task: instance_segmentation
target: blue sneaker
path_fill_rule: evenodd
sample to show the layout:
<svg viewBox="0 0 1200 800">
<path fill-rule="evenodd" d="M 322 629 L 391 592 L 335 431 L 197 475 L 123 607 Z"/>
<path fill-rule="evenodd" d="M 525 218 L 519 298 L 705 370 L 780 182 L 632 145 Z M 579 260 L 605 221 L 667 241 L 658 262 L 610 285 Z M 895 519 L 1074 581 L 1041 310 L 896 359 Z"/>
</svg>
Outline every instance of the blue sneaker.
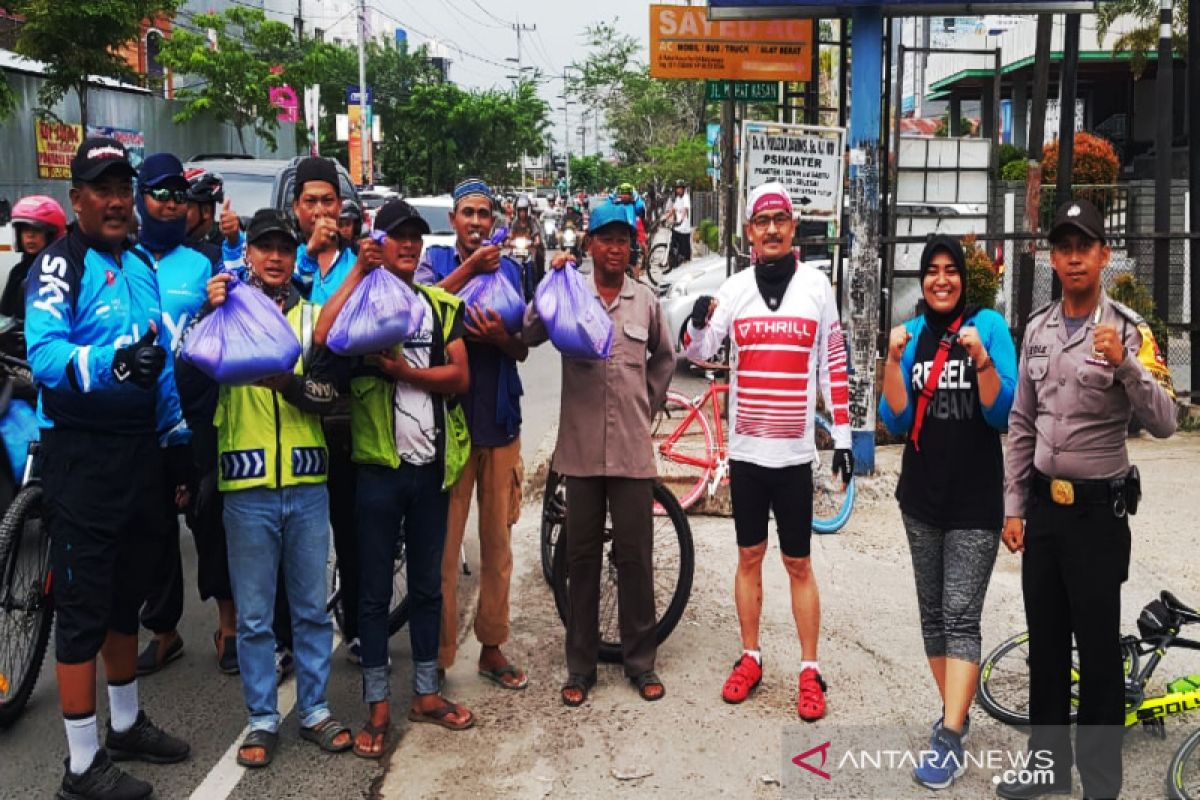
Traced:
<svg viewBox="0 0 1200 800">
<path fill-rule="evenodd" d="M 927 788 L 937 790 L 948 788 L 965 772 L 966 766 L 961 739 L 952 732 L 943 728 L 935 732 L 929 742 L 928 751 L 922 753 L 920 763 L 913 771 L 912 776 L 917 783 Z"/>
<path fill-rule="evenodd" d="M 965 744 L 969 736 L 970 726 L 969 712 L 964 718 L 962 729 L 960 736 L 960 740 Z M 944 714 L 933 724 L 931 733 L 935 734 L 944 727 Z"/>
</svg>

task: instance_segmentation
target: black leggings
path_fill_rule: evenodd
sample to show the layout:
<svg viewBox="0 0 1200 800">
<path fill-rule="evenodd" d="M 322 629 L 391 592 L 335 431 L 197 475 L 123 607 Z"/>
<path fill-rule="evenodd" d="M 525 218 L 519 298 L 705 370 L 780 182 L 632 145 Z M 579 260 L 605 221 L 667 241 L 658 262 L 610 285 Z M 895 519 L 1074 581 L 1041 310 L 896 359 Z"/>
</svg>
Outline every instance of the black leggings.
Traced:
<svg viewBox="0 0 1200 800">
<path fill-rule="evenodd" d="M 774 511 L 782 554 L 788 557 L 798 558 L 810 556 L 813 508 L 813 496 L 811 464 L 806 464 L 775 468 L 770 468 L 747 462 L 733 460 L 729 461 L 731 497 L 738 547 L 754 547 L 767 541 L 769 516 Z"/>
</svg>

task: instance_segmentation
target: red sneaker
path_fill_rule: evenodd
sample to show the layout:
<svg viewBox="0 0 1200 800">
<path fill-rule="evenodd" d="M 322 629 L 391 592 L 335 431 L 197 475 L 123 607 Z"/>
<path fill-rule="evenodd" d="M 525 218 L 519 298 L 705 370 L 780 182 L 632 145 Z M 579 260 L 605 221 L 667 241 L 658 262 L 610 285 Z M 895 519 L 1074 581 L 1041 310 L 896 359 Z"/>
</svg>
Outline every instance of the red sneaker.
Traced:
<svg viewBox="0 0 1200 800">
<path fill-rule="evenodd" d="M 827 686 L 819 672 L 810 666 L 800 672 L 799 680 L 797 708 L 800 718 L 807 722 L 813 722 L 822 718 L 826 712 L 826 705 L 825 694 Z"/>
<path fill-rule="evenodd" d="M 751 692 L 760 685 L 763 673 L 761 664 L 750 655 L 744 653 L 740 659 L 736 662 L 730 675 L 724 684 L 722 692 L 722 697 L 725 702 L 737 705 L 747 699 Z"/>
</svg>

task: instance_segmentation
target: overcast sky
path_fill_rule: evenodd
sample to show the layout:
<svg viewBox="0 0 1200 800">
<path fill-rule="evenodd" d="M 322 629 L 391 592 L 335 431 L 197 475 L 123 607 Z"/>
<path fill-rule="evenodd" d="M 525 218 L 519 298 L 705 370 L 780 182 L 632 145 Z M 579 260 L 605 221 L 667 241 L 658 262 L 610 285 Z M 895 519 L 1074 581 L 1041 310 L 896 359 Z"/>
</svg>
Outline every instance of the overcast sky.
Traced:
<svg viewBox="0 0 1200 800">
<path fill-rule="evenodd" d="M 452 62 L 450 70 L 453 81 L 465 87 L 480 88 L 510 86 L 514 66 L 504 61 L 517 55 L 516 34 L 510 26 L 519 20 L 522 25 L 537 26 L 535 31 L 521 33 L 523 64 L 536 67 L 555 79 L 541 87 L 541 95 L 551 104 L 557 150 L 561 149 L 563 121 L 561 94 L 563 67 L 585 57 L 582 34 L 587 24 L 615 19 L 620 30 L 646 43 L 648 39 L 648 0 L 606 0 L 600 4 L 569 0 L 526 2 L 507 0 L 368 0 L 368 4 L 394 19 L 383 18 L 384 25 L 399 20 L 409 32 L 409 41 L 419 45 L 433 37 L 446 46 Z M 580 125 L 580 106 L 570 106 L 571 152 L 579 153 L 579 138 L 574 129 Z M 593 126 L 589 123 L 588 150 L 594 152 Z"/>
</svg>

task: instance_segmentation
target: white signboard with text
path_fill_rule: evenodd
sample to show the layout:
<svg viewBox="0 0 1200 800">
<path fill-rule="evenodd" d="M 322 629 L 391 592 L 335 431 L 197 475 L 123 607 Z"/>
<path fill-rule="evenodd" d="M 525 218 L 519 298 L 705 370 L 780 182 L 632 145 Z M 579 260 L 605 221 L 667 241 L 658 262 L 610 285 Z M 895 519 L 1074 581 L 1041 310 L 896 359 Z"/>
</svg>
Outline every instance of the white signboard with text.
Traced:
<svg viewBox="0 0 1200 800">
<path fill-rule="evenodd" d="M 799 219 L 839 222 L 842 203 L 845 129 L 839 128 L 751 121 L 744 121 L 742 132 L 742 207 L 751 191 L 764 183 L 777 181 L 787 187 Z"/>
</svg>

